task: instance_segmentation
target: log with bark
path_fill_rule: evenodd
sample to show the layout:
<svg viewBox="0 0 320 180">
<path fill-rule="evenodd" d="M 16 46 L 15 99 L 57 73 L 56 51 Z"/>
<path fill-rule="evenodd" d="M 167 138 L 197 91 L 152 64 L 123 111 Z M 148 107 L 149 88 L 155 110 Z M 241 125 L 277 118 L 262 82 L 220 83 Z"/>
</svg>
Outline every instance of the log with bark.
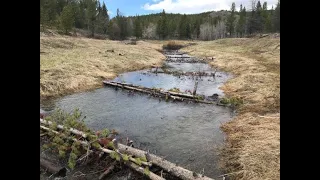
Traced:
<svg viewBox="0 0 320 180">
<path fill-rule="evenodd" d="M 153 154 L 150 154 L 145 151 L 128 146 L 124 145 L 120 143 L 117 143 L 117 150 L 122 153 L 126 153 L 139 157 L 146 157 L 147 160 L 153 164 L 154 164 L 162 168 L 171 174 L 184 180 L 192 180 L 196 179 L 207 180 L 213 180 L 213 179 L 191 171 L 177 165 L 166 160 L 165 159 L 160 157 Z M 108 149 L 102 148 L 100 148 L 99 150 L 107 153 L 111 153 L 113 151 Z M 73 131 L 74 134 L 83 136 L 84 133 L 80 131 Z M 39 121 L 42 122 L 44 121 Z M 64 126 L 59 126 L 62 127 Z"/>
<path fill-rule="evenodd" d="M 135 159 L 134 160 L 134 162 L 136 163 L 131 162 L 131 161 L 133 158 L 129 158 L 130 161 L 129 161 L 124 164 L 126 165 L 132 169 L 135 170 L 140 173 L 144 173 L 144 168 L 143 168 L 137 164 L 134 164 L 137 163 Z M 150 172 L 148 176 L 151 180 L 164 180 L 164 179 L 157 175 L 152 172 Z M 78 142 L 82 145 L 86 147 L 90 144 L 86 141 L 78 140 L 76 138 L 64 137 L 77 142 Z M 53 133 L 61 135 L 62 134 L 57 131 L 53 130 L 47 127 L 39 125 L 41 129 L 53 132 Z M 96 149 L 103 152 L 107 153 L 111 154 L 109 153 L 115 152 L 115 151 L 104 148 L 94 148 Z M 151 167 L 151 163 L 149 162 L 141 162 L 141 164 Z"/>
<path fill-rule="evenodd" d="M 145 155 L 149 161 L 150 161 L 154 164 L 162 168 L 166 171 L 173 175 L 182 179 L 185 180 L 201 179 L 202 180 L 212 180 L 211 178 L 201 175 L 181 167 L 162 158 L 158 156 L 151 154 L 150 154 L 145 151 L 130 147 L 119 143 L 118 146 L 119 151 L 125 153 L 126 153 L 140 157 Z"/>
<path fill-rule="evenodd" d="M 210 101 L 202 100 L 198 100 L 196 95 L 187 94 L 176 92 L 162 90 L 156 91 L 154 89 L 145 87 L 135 86 L 131 84 L 125 83 L 116 82 L 112 81 L 111 82 L 107 81 L 103 81 L 104 84 L 131 90 L 135 91 L 149 94 L 154 95 L 161 97 L 167 97 L 175 100 L 184 101 L 191 101 L 201 103 L 210 104 L 214 104 L 214 102 Z"/>
<path fill-rule="evenodd" d="M 86 147 L 90 146 L 88 145 L 90 144 L 86 141 L 79 140 L 75 138 L 68 137 L 64 137 L 67 138 L 73 141 L 78 142 L 82 145 Z M 108 154 L 114 153 L 115 151 L 108 149 L 100 147 L 100 148 L 96 149 L 98 150 Z M 57 131 L 51 129 L 47 127 L 43 126 L 40 125 L 40 129 L 47 130 L 45 131 L 50 131 L 56 134 L 62 134 Z M 143 165 L 151 167 L 152 165 L 152 163 L 150 162 L 141 162 L 142 165 L 143 163 Z M 129 160 L 133 162 L 138 164 L 137 160 L 131 157 L 129 157 Z M 75 133 L 73 134 L 80 135 L 81 135 L 81 133 Z M 62 125 L 60 127 L 61 130 L 64 129 Z"/>
<path fill-rule="evenodd" d="M 105 171 L 99 176 L 99 180 L 103 179 L 105 177 L 111 172 L 112 172 L 115 167 L 115 166 L 117 162 L 115 160 L 114 162 L 110 164 L 106 171 Z"/>
</svg>

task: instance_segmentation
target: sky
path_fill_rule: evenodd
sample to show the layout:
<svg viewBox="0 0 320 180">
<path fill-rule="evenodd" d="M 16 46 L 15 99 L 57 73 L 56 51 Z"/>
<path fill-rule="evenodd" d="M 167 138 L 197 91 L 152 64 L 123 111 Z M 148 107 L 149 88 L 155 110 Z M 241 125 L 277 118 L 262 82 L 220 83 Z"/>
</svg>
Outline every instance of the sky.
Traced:
<svg viewBox="0 0 320 180">
<path fill-rule="evenodd" d="M 230 10 L 232 2 L 235 2 L 236 8 L 238 11 L 241 3 L 247 10 L 251 9 L 251 0 L 100 0 L 101 2 L 105 2 L 110 16 L 113 17 L 116 15 L 117 7 L 124 16 L 142 15 L 161 12 L 163 9 L 169 13 L 193 14 L 198 13 L 209 11 Z M 278 1 L 279 0 L 260 0 L 261 4 L 266 1 L 268 5 L 268 9 L 271 9 L 272 5 L 275 7 Z"/>
</svg>

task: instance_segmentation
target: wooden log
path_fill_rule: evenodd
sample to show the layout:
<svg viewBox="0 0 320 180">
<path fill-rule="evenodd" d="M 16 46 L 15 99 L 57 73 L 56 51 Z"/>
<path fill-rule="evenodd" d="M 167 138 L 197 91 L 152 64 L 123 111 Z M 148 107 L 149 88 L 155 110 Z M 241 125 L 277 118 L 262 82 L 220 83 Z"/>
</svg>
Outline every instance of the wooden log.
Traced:
<svg viewBox="0 0 320 180">
<path fill-rule="evenodd" d="M 118 150 L 122 153 L 126 153 L 137 156 L 138 157 L 142 157 L 147 155 L 147 160 L 156 165 L 162 168 L 173 175 L 185 180 L 192 180 L 196 179 L 207 180 L 214 180 L 210 178 L 196 173 L 189 170 L 185 169 L 162 158 L 152 154 L 149 154 L 145 151 L 141 150 L 128 146 L 119 143 L 117 144 Z M 105 149 L 104 148 L 100 150 L 102 150 L 105 152 L 109 152 L 113 150 Z"/>
<path fill-rule="evenodd" d="M 105 171 L 99 176 L 99 180 L 103 179 L 103 178 L 109 174 L 111 171 L 112 173 L 113 168 L 114 169 L 117 162 L 115 161 L 113 162 L 112 162 L 106 171 Z"/>
<path fill-rule="evenodd" d="M 189 94 L 177 93 L 178 92 L 167 91 L 172 95 L 183 97 L 190 98 L 194 99 L 194 96 Z"/>
<path fill-rule="evenodd" d="M 127 165 L 127 166 L 136 171 L 142 174 L 146 174 L 143 172 L 145 172 L 144 168 L 141 167 L 133 163 L 129 163 L 131 162 L 125 164 Z M 149 175 L 146 176 L 148 177 L 152 180 L 165 180 L 165 179 L 161 177 L 150 171 L 149 170 Z"/>
<path fill-rule="evenodd" d="M 40 166 L 45 169 L 52 174 L 57 177 L 57 176 L 64 177 L 66 176 L 66 172 L 67 172 L 66 168 L 60 166 L 49 161 L 45 159 L 40 157 Z"/>
<path fill-rule="evenodd" d="M 137 171 L 137 172 L 144 173 L 144 168 L 141 167 L 136 164 L 133 163 L 129 161 L 125 164 L 129 167 Z M 163 178 L 151 172 L 150 173 L 148 177 L 152 180 L 164 180 Z M 78 140 L 74 138 L 68 138 L 71 139 L 74 141 L 80 142 L 83 145 L 88 145 L 88 143 L 84 141 Z M 58 133 L 58 134 L 60 133 L 49 128 L 42 126 L 40 126 L 40 128 L 56 133 Z M 109 151 L 109 153 L 114 152 L 114 151 L 107 149 L 103 148 L 99 148 L 98 150 L 108 153 Z M 147 165 L 151 164 L 149 163 L 151 162 L 142 162 L 142 164 L 147 163 Z M 130 158 L 129 159 L 130 161 Z"/>
<path fill-rule="evenodd" d="M 68 130 L 72 132 L 72 133 L 80 135 L 85 138 L 87 137 L 85 133 L 82 132 L 72 128 L 71 128 Z M 51 121 L 47 121 L 41 118 L 40 117 L 40 122 L 47 125 L 51 125 L 53 123 Z M 57 128 L 62 130 L 63 129 L 65 128 L 61 125 L 57 125 Z"/>
<path fill-rule="evenodd" d="M 65 137 L 73 141 L 81 143 L 81 145 L 85 146 L 85 147 L 89 146 L 89 143 L 86 141 L 82 141 L 75 138 Z M 109 154 L 115 152 L 115 151 L 108 149 L 100 147 L 100 148 L 96 150 L 98 150 Z M 40 125 L 40 128 L 44 130 L 50 131 L 56 134 L 61 134 L 57 131 L 55 131 L 47 127 L 43 126 Z M 151 167 L 152 165 L 152 163 L 148 162 L 141 162 L 142 165 L 143 163 L 143 165 Z M 135 159 L 131 157 L 129 157 L 129 160 L 133 162 L 138 164 L 136 159 Z M 76 135 L 81 135 L 81 133 L 80 133 Z M 74 134 L 76 134 L 75 132 Z"/>
<path fill-rule="evenodd" d="M 147 157 L 148 155 L 147 159 L 151 161 L 154 164 L 162 168 L 173 175 L 184 180 L 192 180 L 196 179 L 203 180 L 214 180 L 210 178 L 205 176 L 204 176 L 183 168 L 162 158 L 152 154 L 148 154 Z M 131 154 L 139 157 L 143 156 L 147 154 L 147 152 L 137 149 L 121 144 L 118 144 L 118 148 L 120 152 Z"/>
<path fill-rule="evenodd" d="M 104 84 L 115 86 L 123 88 L 137 91 L 146 93 L 150 93 L 150 91 L 154 91 L 152 89 L 144 87 L 140 88 L 132 87 L 130 86 L 134 86 L 133 85 L 125 83 L 113 82 L 103 81 Z M 171 93 L 169 94 L 172 95 L 184 97 L 191 98 L 192 98 L 193 100 L 194 96 L 187 94 L 180 93 L 176 92 L 168 91 L 162 91 L 158 92 L 164 95 L 167 93 Z"/>
</svg>

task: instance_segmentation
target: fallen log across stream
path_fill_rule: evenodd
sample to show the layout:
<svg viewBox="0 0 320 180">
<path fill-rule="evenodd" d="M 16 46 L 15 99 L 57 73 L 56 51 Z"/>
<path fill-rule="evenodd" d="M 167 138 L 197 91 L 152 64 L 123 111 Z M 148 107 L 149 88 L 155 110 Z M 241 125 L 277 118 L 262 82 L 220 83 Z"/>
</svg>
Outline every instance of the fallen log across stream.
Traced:
<svg viewBox="0 0 320 180">
<path fill-rule="evenodd" d="M 116 82 L 112 81 L 103 81 L 104 84 L 107 85 L 119 88 L 127 89 L 135 91 L 144 93 L 149 94 L 153 96 L 165 98 L 170 98 L 175 100 L 184 101 L 190 101 L 195 102 L 209 104 L 213 104 L 217 102 L 212 101 L 201 100 L 201 96 L 197 95 L 193 95 L 176 92 L 169 91 L 156 89 L 132 85 L 132 84 Z"/>
<path fill-rule="evenodd" d="M 121 153 L 127 153 L 134 156 L 141 157 L 146 157 L 147 161 L 145 164 L 138 165 L 138 164 L 130 159 L 129 163 L 126 165 L 140 173 L 144 173 L 144 168 L 140 167 L 146 164 L 149 166 L 155 165 L 161 168 L 172 175 L 185 180 L 213 180 L 213 179 L 186 169 L 168 161 L 160 157 L 142 150 L 138 149 L 118 143 L 114 146 L 117 147 L 114 151 Z M 81 136 L 85 140 L 79 140 L 74 138 L 66 137 L 72 140 L 80 142 L 82 145 L 91 147 L 89 142 L 86 138 L 85 133 L 80 131 L 71 131 L 71 129 L 66 129 L 63 125 L 58 125 L 56 129 L 64 130 L 68 130 L 73 134 Z M 53 130 L 48 127 L 42 125 L 49 125 L 53 123 L 50 121 L 44 120 L 40 118 L 40 124 L 40 129 L 47 130 L 45 131 L 50 131 L 56 134 L 61 132 Z M 149 178 L 153 180 L 160 180 L 165 179 L 150 171 Z M 103 148 L 96 148 L 94 149 L 100 151 L 111 154 L 114 150 Z"/>
</svg>

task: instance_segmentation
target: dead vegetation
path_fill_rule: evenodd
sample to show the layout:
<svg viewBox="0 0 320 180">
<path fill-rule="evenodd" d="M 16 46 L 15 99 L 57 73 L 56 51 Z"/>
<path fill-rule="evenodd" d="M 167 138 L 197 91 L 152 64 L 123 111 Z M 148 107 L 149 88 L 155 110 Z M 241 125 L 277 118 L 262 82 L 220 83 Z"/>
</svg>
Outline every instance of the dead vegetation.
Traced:
<svg viewBox="0 0 320 180">
<path fill-rule="evenodd" d="M 135 46 L 129 46 L 119 41 L 101 40 L 85 38 L 80 36 L 76 37 L 66 36 L 59 35 L 53 31 L 49 31 L 52 33 L 40 33 L 40 97 L 44 98 L 72 93 L 86 90 L 102 86 L 102 80 L 113 78 L 118 74 L 123 72 L 136 70 L 150 67 L 153 65 L 160 65 L 164 59 L 164 56 L 156 50 L 162 49 L 160 44 L 153 44 L 142 41 L 137 41 Z"/>
<path fill-rule="evenodd" d="M 169 42 L 163 45 L 163 49 L 170 50 L 177 50 L 183 47 L 183 44 L 181 44 L 175 41 L 169 41 Z"/>
<path fill-rule="evenodd" d="M 197 45 L 181 49 L 188 52 L 192 55 L 209 59 L 211 65 L 222 70 L 233 73 L 235 77 L 227 82 L 222 88 L 228 97 L 238 97 L 242 99 L 243 103 L 238 110 L 239 114 L 231 121 L 223 125 L 222 128 L 227 134 L 227 142 L 223 152 L 222 167 L 229 173 L 234 173 L 229 176 L 233 179 L 280 179 L 280 39 L 269 36 L 260 38 L 224 39 L 215 41 L 205 42 L 197 42 Z"/>
</svg>

